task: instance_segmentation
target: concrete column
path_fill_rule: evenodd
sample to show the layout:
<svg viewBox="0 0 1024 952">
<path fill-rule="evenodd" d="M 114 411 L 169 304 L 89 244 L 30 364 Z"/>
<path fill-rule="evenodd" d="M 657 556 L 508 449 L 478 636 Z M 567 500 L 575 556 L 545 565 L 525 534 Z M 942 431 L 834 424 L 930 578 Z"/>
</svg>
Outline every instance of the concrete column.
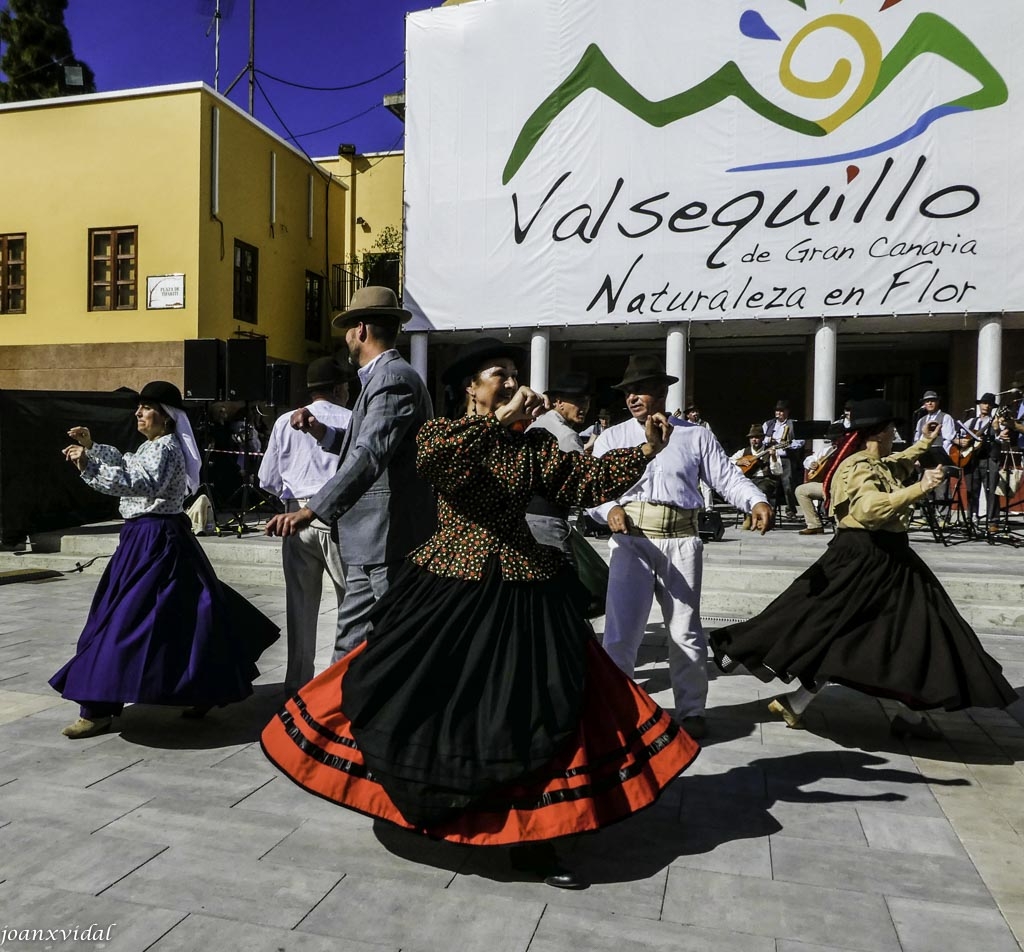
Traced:
<svg viewBox="0 0 1024 952">
<path fill-rule="evenodd" d="M 835 396 L 837 371 L 837 319 L 825 319 L 815 332 L 814 341 L 814 368 L 812 413 L 815 420 L 832 420 L 836 418 Z M 816 449 L 823 448 L 824 440 L 815 440 L 814 444 Z"/>
<path fill-rule="evenodd" d="M 534 330 L 531 339 L 530 362 L 530 380 L 529 385 L 535 392 L 542 393 L 548 389 L 550 331 L 546 328 L 539 328 Z"/>
<path fill-rule="evenodd" d="M 1001 388 L 1002 367 L 1001 369 L 1002 333 L 1003 320 L 1001 315 L 988 315 L 979 320 L 977 356 L 977 371 L 976 392 L 973 397 L 989 391 L 997 394 L 997 403 L 1003 402 L 998 395 Z"/>
<path fill-rule="evenodd" d="M 425 383 L 427 382 L 428 354 L 428 333 L 423 331 L 410 333 L 410 349 L 411 365 Z"/>
<path fill-rule="evenodd" d="M 667 409 L 670 414 L 678 410 L 685 409 L 686 393 L 686 368 L 687 330 L 685 326 L 681 324 L 668 325 L 666 336 L 666 355 L 665 364 L 667 373 L 678 378 L 678 382 L 670 385 L 667 398 Z"/>
</svg>

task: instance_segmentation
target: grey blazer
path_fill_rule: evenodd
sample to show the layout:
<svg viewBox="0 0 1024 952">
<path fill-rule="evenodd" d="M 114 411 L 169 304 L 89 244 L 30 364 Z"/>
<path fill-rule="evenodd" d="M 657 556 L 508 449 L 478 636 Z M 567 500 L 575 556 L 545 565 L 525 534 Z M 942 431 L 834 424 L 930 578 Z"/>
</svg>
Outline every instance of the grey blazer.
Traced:
<svg viewBox="0 0 1024 952">
<path fill-rule="evenodd" d="M 416 473 L 416 434 L 424 422 L 433 416 L 430 398 L 417 372 L 395 352 L 380 356 L 355 403 L 349 425 L 337 445 L 324 448 L 342 454 L 338 471 L 307 504 L 322 521 L 337 524 L 341 555 L 346 564 L 369 565 L 398 561 L 431 536 L 436 524 L 436 504 L 431 486 Z"/>
</svg>

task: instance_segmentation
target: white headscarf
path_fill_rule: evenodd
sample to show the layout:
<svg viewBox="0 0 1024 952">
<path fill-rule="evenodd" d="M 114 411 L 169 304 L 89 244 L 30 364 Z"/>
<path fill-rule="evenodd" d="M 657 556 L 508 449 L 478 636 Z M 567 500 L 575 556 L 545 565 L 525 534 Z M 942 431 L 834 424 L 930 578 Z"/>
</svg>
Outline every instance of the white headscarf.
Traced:
<svg viewBox="0 0 1024 952">
<path fill-rule="evenodd" d="M 161 404 L 162 411 L 174 421 L 176 433 L 184 455 L 186 471 L 187 493 L 190 494 L 196 491 L 200 484 L 201 457 L 186 411 L 177 408 Z"/>
</svg>

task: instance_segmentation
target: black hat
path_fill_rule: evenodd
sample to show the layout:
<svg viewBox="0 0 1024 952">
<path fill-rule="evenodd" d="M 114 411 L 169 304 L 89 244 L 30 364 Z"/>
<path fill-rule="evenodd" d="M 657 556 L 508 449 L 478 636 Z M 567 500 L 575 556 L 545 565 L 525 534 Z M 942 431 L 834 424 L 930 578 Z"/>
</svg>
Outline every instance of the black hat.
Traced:
<svg viewBox="0 0 1024 952">
<path fill-rule="evenodd" d="M 878 398 L 872 398 L 853 402 L 851 414 L 851 429 L 857 431 L 865 431 L 880 430 L 895 419 L 892 406 L 888 401 Z"/>
<path fill-rule="evenodd" d="M 151 381 L 144 386 L 138 395 L 139 402 L 154 402 L 163 406 L 183 410 L 184 406 L 182 395 L 178 387 L 167 381 Z"/>
<path fill-rule="evenodd" d="M 775 406 L 775 411 L 784 410 L 789 411 L 790 405 L 788 401 L 780 399 L 777 402 Z"/>
<path fill-rule="evenodd" d="M 591 390 L 588 374 L 580 372 L 565 372 L 555 377 L 547 389 L 547 394 L 582 395 L 588 395 Z"/>
<path fill-rule="evenodd" d="M 308 366 L 306 374 L 306 384 L 308 391 L 320 388 L 331 388 L 336 385 L 348 382 L 355 376 L 355 369 L 348 365 L 343 367 L 333 357 L 322 357 L 311 362 Z"/>
<path fill-rule="evenodd" d="M 515 362 L 521 371 L 525 358 L 525 350 L 494 338 L 482 337 L 474 340 L 462 348 L 459 355 L 442 374 L 442 381 L 453 388 L 458 389 L 463 380 L 473 375 L 486 360 L 501 358 L 508 358 Z"/>
<path fill-rule="evenodd" d="M 633 385 L 643 382 L 658 382 L 666 384 L 677 383 L 679 378 L 666 373 L 663 364 L 657 356 L 641 354 L 630 356 L 623 379 L 620 383 L 613 385 L 613 388 L 627 393 Z"/>
<path fill-rule="evenodd" d="M 1024 389 L 1024 369 L 1022 369 L 1017 371 L 1011 384 L 1011 387 L 1016 390 Z"/>
<path fill-rule="evenodd" d="M 984 403 L 994 407 L 996 401 L 995 394 L 991 392 L 985 392 L 975 401 L 980 404 Z"/>
<path fill-rule="evenodd" d="M 411 312 L 400 307 L 395 292 L 390 288 L 382 286 L 366 286 L 357 290 L 353 295 L 348 309 L 336 315 L 332 321 L 332 326 L 339 329 L 350 327 L 359 322 L 382 323 L 391 320 L 403 325 L 412 317 Z"/>
<path fill-rule="evenodd" d="M 840 422 L 830 423 L 825 433 L 825 439 L 829 440 L 833 442 L 838 442 L 849 430 Z"/>
</svg>

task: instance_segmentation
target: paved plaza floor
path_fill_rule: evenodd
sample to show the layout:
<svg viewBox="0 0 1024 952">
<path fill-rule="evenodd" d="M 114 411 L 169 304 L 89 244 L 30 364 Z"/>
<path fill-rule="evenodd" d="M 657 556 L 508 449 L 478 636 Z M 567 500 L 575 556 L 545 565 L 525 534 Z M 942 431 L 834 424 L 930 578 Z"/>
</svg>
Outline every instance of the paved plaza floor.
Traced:
<svg viewBox="0 0 1024 952">
<path fill-rule="evenodd" d="M 265 760 L 256 741 L 261 728 L 282 702 L 283 639 L 265 654 L 255 696 L 198 722 L 180 719 L 178 709 L 141 706 L 127 708 L 117 732 L 73 743 L 59 732 L 77 713 L 45 681 L 72 654 L 98 575 L 74 575 L 46 582 L 0 585 L 0 949 L 103 949 L 131 952 L 211 949 L 256 952 L 450 952 L 830 952 L 1010 952 L 1024 933 L 1024 701 L 1005 712 L 979 710 L 934 716 L 942 741 L 905 743 L 890 737 L 884 703 L 838 688 L 810 708 L 808 731 L 789 730 L 765 710 L 777 688 L 746 676 L 712 675 L 709 705 L 710 734 L 695 764 L 645 813 L 568 845 L 566 859 L 594 884 L 581 892 L 559 891 L 514 875 L 503 852 L 431 843 L 320 800 L 290 783 Z M 659 701 L 671 705 L 659 621 L 654 617 L 638 676 Z M 1017 690 L 1024 689 L 1024 638 L 1009 632 L 981 633 Z M 279 585 L 240 585 L 239 589 L 282 625 L 284 596 Z M 318 662 L 325 664 L 333 629 L 332 611 L 323 604 Z"/>
</svg>

